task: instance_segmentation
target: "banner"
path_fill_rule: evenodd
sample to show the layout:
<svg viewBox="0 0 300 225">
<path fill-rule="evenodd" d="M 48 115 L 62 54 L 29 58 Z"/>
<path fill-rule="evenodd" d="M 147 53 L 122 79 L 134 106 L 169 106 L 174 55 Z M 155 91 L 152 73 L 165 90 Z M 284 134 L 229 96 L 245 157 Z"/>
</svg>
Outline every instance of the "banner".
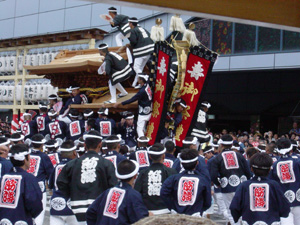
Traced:
<svg viewBox="0 0 300 225">
<path fill-rule="evenodd" d="M 157 56 L 156 71 L 155 75 L 156 75 L 153 99 L 152 113 L 151 118 L 148 124 L 147 131 L 147 136 L 150 138 L 149 145 L 152 145 L 159 139 L 158 130 L 161 130 L 164 125 L 164 120 L 166 116 L 167 110 L 167 100 L 168 102 L 167 96 L 170 91 L 170 86 L 166 84 L 170 83 L 170 75 L 171 59 L 174 53 L 175 55 L 175 50 L 169 46 L 161 42 L 157 43 L 158 51 Z"/>
<path fill-rule="evenodd" d="M 181 98 L 185 100 L 187 107 L 183 112 L 182 115 L 183 116 L 182 121 L 178 126 L 176 130 L 176 134 L 175 138 L 176 142 L 176 146 L 182 146 L 182 142 L 186 136 L 190 136 L 191 132 L 193 128 L 193 124 L 196 124 L 197 120 L 197 112 L 199 111 L 201 104 L 200 99 L 203 89 L 207 86 L 208 78 L 212 70 L 214 64 L 217 58 L 217 54 L 210 51 L 200 46 L 196 46 L 191 49 L 187 60 L 185 77 L 183 87 L 181 90 Z"/>
</svg>

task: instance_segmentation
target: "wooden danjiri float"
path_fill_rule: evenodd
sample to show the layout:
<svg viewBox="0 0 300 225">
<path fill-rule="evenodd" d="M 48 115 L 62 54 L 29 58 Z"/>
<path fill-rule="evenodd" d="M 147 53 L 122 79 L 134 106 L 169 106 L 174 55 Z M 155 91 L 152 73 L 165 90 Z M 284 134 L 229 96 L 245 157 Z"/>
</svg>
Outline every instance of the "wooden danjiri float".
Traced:
<svg viewBox="0 0 300 225">
<path fill-rule="evenodd" d="M 29 74 L 41 76 L 51 80 L 51 85 L 59 88 L 58 96 L 62 98 L 67 98 L 70 96 L 65 89 L 77 83 L 80 87 L 80 91 L 88 97 L 90 103 L 82 105 L 71 105 L 71 108 L 84 109 L 88 109 L 86 108 L 97 110 L 103 102 L 110 99 L 108 84 L 108 76 L 98 74 L 98 68 L 103 64 L 104 57 L 100 56 L 98 49 L 87 49 L 85 50 L 78 50 L 74 51 L 64 50 L 60 51 L 53 61 L 49 64 L 40 66 L 28 66 L 24 67 L 29 71 Z M 132 97 L 137 91 L 131 87 L 131 85 L 133 78 L 124 81 L 123 85 L 129 93 L 127 96 L 122 98 L 122 101 L 126 100 Z M 127 59 L 126 48 L 122 47 L 111 47 L 108 51 L 116 52 L 122 56 L 126 61 Z M 135 110 L 138 108 L 137 103 L 132 103 L 118 110 Z M 106 104 L 106 107 L 111 108 L 113 104 Z"/>
<path fill-rule="evenodd" d="M 174 33 L 177 38 L 179 33 L 173 32 L 169 42 L 164 40 L 160 40 L 155 43 L 155 49 L 151 58 L 151 66 L 144 68 L 145 72 L 150 75 L 150 86 L 152 87 L 153 95 L 152 115 L 147 127 L 147 135 L 150 139 L 149 145 L 159 141 L 159 134 L 165 125 L 167 116 L 174 111 L 174 101 L 178 98 L 182 98 L 186 103 L 187 107 L 182 113 L 182 122 L 177 126 L 176 131 L 173 136 L 177 146 L 182 146 L 182 140 L 191 134 L 193 126 L 189 126 L 202 119 L 198 112 L 200 108 L 202 99 L 201 94 L 206 87 L 211 72 L 218 55 L 201 44 L 197 39 L 193 31 L 194 25 L 190 24 L 189 28 L 184 30 L 183 41 L 172 38 Z M 104 59 L 99 54 L 98 49 L 90 49 L 88 50 L 69 51 L 67 50 L 61 51 L 51 63 L 47 65 L 26 67 L 30 74 L 45 75 L 45 78 L 50 79 L 53 86 L 59 88 L 59 96 L 63 98 L 70 96 L 65 90 L 74 83 L 79 84 L 81 92 L 85 93 L 91 103 L 83 105 L 71 105 L 72 108 L 85 109 L 89 108 L 96 110 L 100 108 L 105 101 L 110 99 L 108 84 L 108 76 L 98 75 L 97 71 Z M 105 107 L 111 108 L 111 112 L 129 110 L 137 113 L 138 106 L 137 102 L 115 109 L 112 104 L 105 104 Z M 122 83 L 129 94 L 127 96 L 117 100 L 118 102 L 126 100 L 132 97 L 137 91 L 131 87 L 133 77 Z M 119 54 L 127 60 L 126 47 L 113 47 L 108 50 Z M 177 19 L 178 15 L 173 17 Z"/>
</svg>

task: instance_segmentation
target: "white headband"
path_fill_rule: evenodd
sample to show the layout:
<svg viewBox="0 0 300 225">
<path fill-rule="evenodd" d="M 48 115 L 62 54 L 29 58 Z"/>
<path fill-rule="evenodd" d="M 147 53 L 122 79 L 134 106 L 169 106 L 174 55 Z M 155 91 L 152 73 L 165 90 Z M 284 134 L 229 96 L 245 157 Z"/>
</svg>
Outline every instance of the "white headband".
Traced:
<svg viewBox="0 0 300 225">
<path fill-rule="evenodd" d="M 135 164 L 135 168 L 134 171 L 129 174 L 126 174 L 122 175 L 118 173 L 117 168 L 115 171 L 116 177 L 119 179 L 127 179 L 131 178 L 137 174 L 139 170 L 139 165 L 136 161 L 132 160 L 129 160 Z"/>
<path fill-rule="evenodd" d="M 68 91 L 69 90 L 72 91 L 73 90 L 80 89 L 80 87 L 69 87 Z"/>
<path fill-rule="evenodd" d="M 108 115 L 109 111 L 107 107 L 104 111 L 98 111 L 97 113 L 101 115 L 102 114 Z"/>
<path fill-rule="evenodd" d="M 144 140 L 139 137 L 138 139 L 137 137 L 137 141 L 142 143 L 146 143 L 150 141 L 151 140 L 147 137 L 146 136 L 146 140 Z"/>
<path fill-rule="evenodd" d="M 146 80 L 147 82 L 149 78 L 149 76 L 148 75 L 140 74 L 137 76 L 140 77 Z"/>
<path fill-rule="evenodd" d="M 86 135 L 83 135 L 83 139 L 86 140 L 88 138 L 94 138 L 102 140 L 103 138 L 100 136 L 88 134 L 84 134 Z"/>
<path fill-rule="evenodd" d="M 7 142 L 0 143 L 0 146 L 4 146 L 10 144 L 10 140 L 5 141 Z"/>
<path fill-rule="evenodd" d="M 233 141 L 223 141 L 221 138 L 218 142 L 218 144 L 227 145 L 232 145 L 233 143 Z"/>
<path fill-rule="evenodd" d="M 208 108 L 212 107 L 211 106 L 211 104 L 209 103 L 202 103 L 202 105 Z"/>
<path fill-rule="evenodd" d="M 24 140 L 24 135 L 22 135 L 18 138 L 10 138 L 10 141 L 15 142 L 19 141 Z"/>
<path fill-rule="evenodd" d="M 106 43 L 104 46 L 100 47 L 97 48 L 100 50 L 108 48 L 108 46 Z"/>
<path fill-rule="evenodd" d="M 68 152 L 76 150 L 77 147 L 75 146 L 71 148 L 59 148 L 58 150 L 59 152 L 63 151 L 64 152 Z"/>
<path fill-rule="evenodd" d="M 48 98 L 49 100 L 53 100 L 57 99 L 57 96 L 53 97 L 55 96 L 51 97 L 49 96 Z"/>
<path fill-rule="evenodd" d="M 183 140 L 183 142 L 181 143 L 186 144 L 191 144 L 196 145 L 197 144 L 197 140 L 199 140 L 195 137 L 194 136 L 192 141 Z"/>
<path fill-rule="evenodd" d="M 234 146 L 232 146 L 232 149 L 239 150 L 240 150 L 240 147 Z"/>
<path fill-rule="evenodd" d="M 43 139 L 39 141 L 35 141 L 31 140 L 31 143 L 38 144 L 43 144 L 47 142 L 45 141 L 47 140 Z"/>
<path fill-rule="evenodd" d="M 117 12 L 117 9 L 112 9 L 110 10 L 109 8 L 108 12 Z"/>
<path fill-rule="evenodd" d="M 194 162 L 198 160 L 198 155 L 196 158 L 189 160 L 184 160 L 181 158 L 179 158 L 181 163 L 185 163 L 183 164 L 188 163 Z"/>
<path fill-rule="evenodd" d="M 23 116 L 33 116 L 29 113 L 23 113 Z"/>
<path fill-rule="evenodd" d="M 75 151 L 79 152 L 84 152 L 85 151 L 85 147 L 78 147 L 80 148 Z"/>
<path fill-rule="evenodd" d="M 88 117 L 92 115 L 93 113 L 93 111 L 89 112 L 91 113 L 86 113 L 82 114 L 85 116 L 83 117 Z"/>
<path fill-rule="evenodd" d="M 129 116 L 125 117 L 125 119 L 133 119 L 134 117 L 134 115 Z"/>
<path fill-rule="evenodd" d="M 204 154 L 209 152 L 214 151 L 213 147 L 208 150 L 202 153 L 204 153 Z"/>
<path fill-rule="evenodd" d="M 187 108 L 187 105 L 183 104 L 185 103 L 180 102 L 180 104 L 183 108 Z"/>
<path fill-rule="evenodd" d="M 123 141 L 122 140 L 122 138 L 118 136 L 117 135 L 118 139 L 114 140 L 105 140 L 105 143 L 115 143 Z"/>
<path fill-rule="evenodd" d="M 40 103 L 39 108 L 48 108 L 47 105 L 41 105 Z"/>
<path fill-rule="evenodd" d="M 280 149 L 277 148 L 277 152 L 278 152 L 283 155 L 284 155 L 292 150 L 293 146 L 292 145 L 288 148 Z"/>
<path fill-rule="evenodd" d="M 52 145 L 46 145 L 45 143 L 44 147 L 49 148 L 56 148 L 60 145 L 57 143 L 56 143 Z"/>
<path fill-rule="evenodd" d="M 210 145 L 213 147 L 219 147 L 219 145 L 217 144 L 211 143 Z"/>
<path fill-rule="evenodd" d="M 128 22 L 138 23 L 139 21 L 138 20 L 134 20 L 128 19 Z"/>
<path fill-rule="evenodd" d="M 69 116 L 72 118 L 78 118 L 78 116 L 75 116 L 70 113 L 69 112 Z"/>
<path fill-rule="evenodd" d="M 48 115 L 48 116 L 52 117 L 50 116 L 55 116 L 57 113 L 55 110 L 52 114 L 49 110 Z"/>
<path fill-rule="evenodd" d="M 82 144 L 86 143 L 83 141 L 83 142 L 78 139 L 78 143 Z"/>
<path fill-rule="evenodd" d="M 22 161 L 25 160 L 25 156 L 30 154 L 31 152 L 30 150 L 29 151 L 13 154 L 9 153 L 8 155 L 9 157 L 13 157 L 14 159 L 18 161 Z"/>
<path fill-rule="evenodd" d="M 158 151 L 151 151 L 151 147 L 149 148 L 148 149 L 148 154 L 155 155 L 161 155 L 165 153 L 166 152 L 166 148 L 165 147 L 162 151 L 156 152 Z"/>
</svg>

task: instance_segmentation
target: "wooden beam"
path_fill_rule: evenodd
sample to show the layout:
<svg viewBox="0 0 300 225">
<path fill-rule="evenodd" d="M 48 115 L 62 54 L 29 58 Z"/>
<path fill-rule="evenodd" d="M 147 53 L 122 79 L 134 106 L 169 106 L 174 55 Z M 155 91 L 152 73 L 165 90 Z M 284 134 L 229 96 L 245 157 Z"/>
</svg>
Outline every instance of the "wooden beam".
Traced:
<svg viewBox="0 0 300 225">
<path fill-rule="evenodd" d="M 282 29 L 300 32 L 300 1 L 296 0 L 213 0 L 190 0 L 186 1 L 178 0 L 167 1 L 155 0 L 90 0 L 88 1 L 101 2 L 105 2 L 111 4 L 116 4 L 134 7 L 137 7 L 174 13 L 184 14 L 198 17 L 216 19 L 241 23 Z"/>
</svg>

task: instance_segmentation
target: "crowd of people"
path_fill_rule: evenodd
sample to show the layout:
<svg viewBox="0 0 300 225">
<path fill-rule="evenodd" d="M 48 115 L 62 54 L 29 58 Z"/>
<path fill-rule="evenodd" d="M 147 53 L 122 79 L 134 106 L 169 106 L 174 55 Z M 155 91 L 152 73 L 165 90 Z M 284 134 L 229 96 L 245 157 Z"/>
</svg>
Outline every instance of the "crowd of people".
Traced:
<svg viewBox="0 0 300 225">
<path fill-rule="evenodd" d="M 212 202 L 218 205 L 218 213 L 232 224 L 299 224 L 300 194 L 300 173 L 299 146 L 284 136 L 275 141 L 260 140 L 257 147 L 242 147 L 242 142 L 238 143 L 234 135 L 224 134 L 217 140 L 199 144 L 197 137 L 186 137 L 180 149 L 172 140 L 148 146 L 149 139 L 145 136 L 139 137 L 134 151 L 124 144 L 120 135 L 111 135 L 104 137 L 96 130 L 91 130 L 80 137 L 76 144 L 71 138 L 60 143 L 55 139 L 46 140 L 42 134 L 34 134 L 30 140 L 30 145 L 24 143 L 24 136 L 18 133 L 12 134 L 10 138 L 0 136 L 0 154 L 1 176 L 0 203 L 1 209 L 0 224 L 43 224 L 46 204 L 46 188 L 53 189 L 50 204 L 50 224 L 132 224 L 147 216 L 166 214 L 184 214 L 196 217 L 210 217 Z M 247 136 L 243 133 L 240 137 Z"/>
</svg>

